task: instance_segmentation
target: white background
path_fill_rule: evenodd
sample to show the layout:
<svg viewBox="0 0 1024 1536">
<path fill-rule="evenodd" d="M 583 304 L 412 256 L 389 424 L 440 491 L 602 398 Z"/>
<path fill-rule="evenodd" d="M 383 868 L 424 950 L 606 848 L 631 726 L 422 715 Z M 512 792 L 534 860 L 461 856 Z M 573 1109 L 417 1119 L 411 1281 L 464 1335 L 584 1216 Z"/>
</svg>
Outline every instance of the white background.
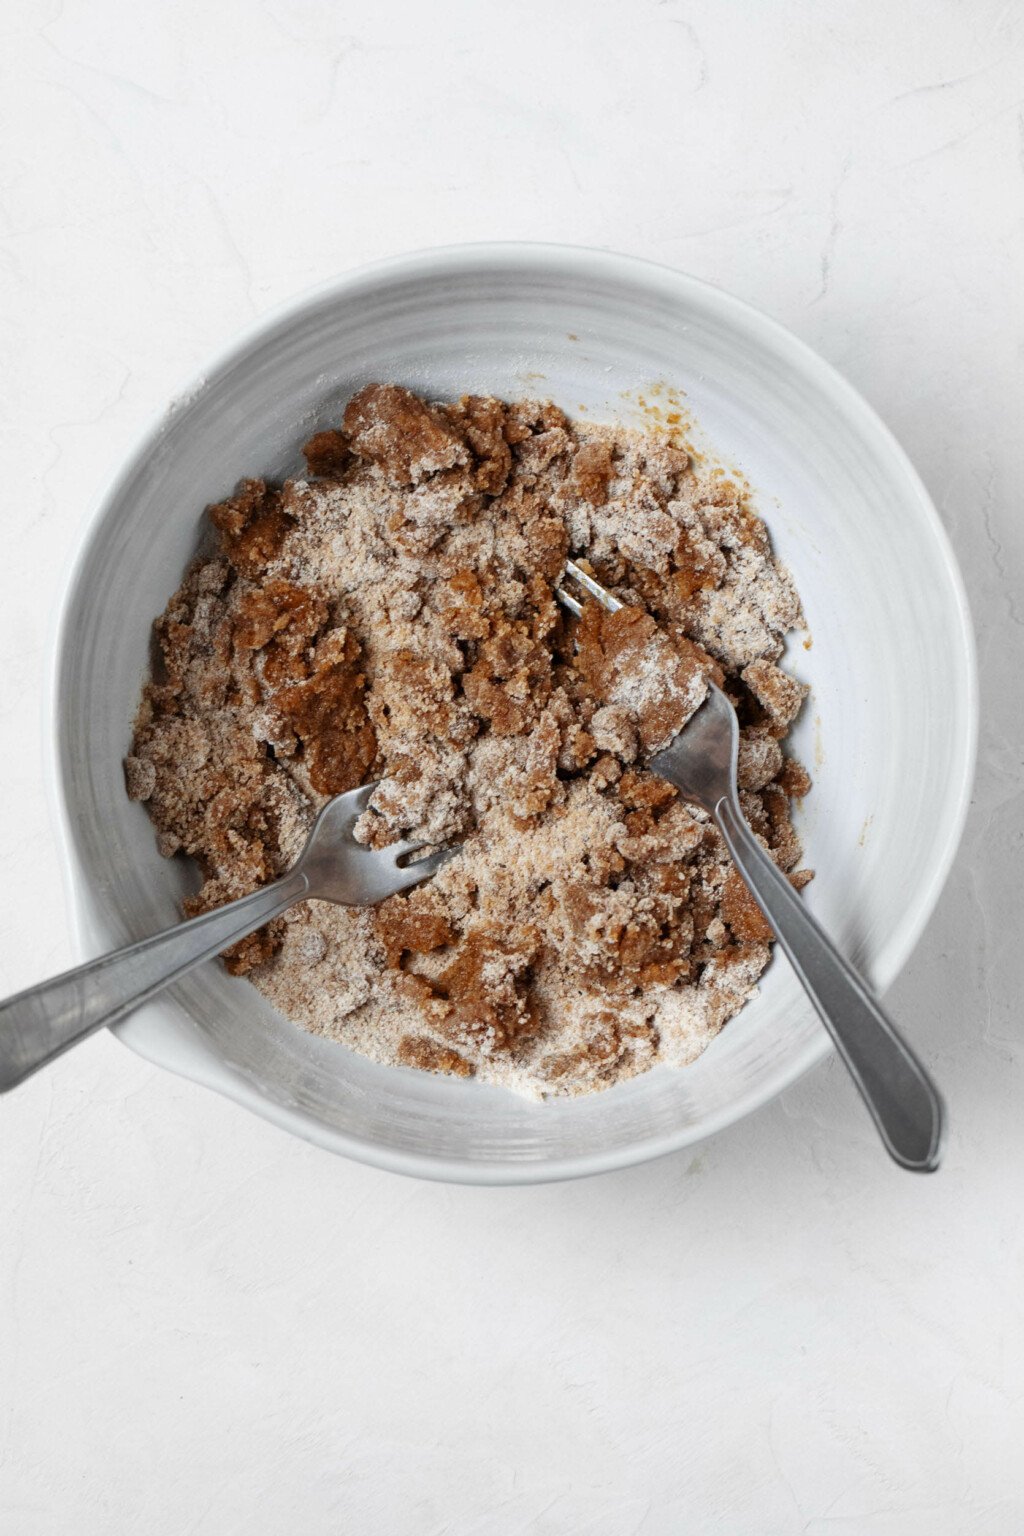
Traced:
<svg viewBox="0 0 1024 1536">
<path fill-rule="evenodd" d="M 890 1002 L 947 1090 L 954 1131 L 944 1169 L 924 1180 L 889 1167 L 844 1076 L 832 1062 L 752 1119 L 689 1154 L 583 1184 L 488 1192 L 419 1184 L 332 1159 L 143 1062 L 103 1035 L 0 1104 L 0 1524 L 5 1536 L 234 1536 L 412 1533 L 775 1536 L 1001 1536 L 1024 1529 L 1024 1086 L 1021 1053 L 1022 286 L 1024 7 L 1012 1 L 508 0 L 336 3 L 319 0 L 17 0 L 0 12 L 0 877 L 0 991 L 14 991 L 71 960 L 58 865 L 40 781 L 44 648 L 60 571 L 81 520 L 142 426 L 241 326 L 298 290 L 363 260 L 428 244 L 517 236 L 602 245 L 661 259 L 729 288 L 790 326 L 848 375 L 894 428 L 925 478 L 961 557 L 978 629 L 983 692 L 981 753 L 973 809 L 955 873 Z"/>
</svg>

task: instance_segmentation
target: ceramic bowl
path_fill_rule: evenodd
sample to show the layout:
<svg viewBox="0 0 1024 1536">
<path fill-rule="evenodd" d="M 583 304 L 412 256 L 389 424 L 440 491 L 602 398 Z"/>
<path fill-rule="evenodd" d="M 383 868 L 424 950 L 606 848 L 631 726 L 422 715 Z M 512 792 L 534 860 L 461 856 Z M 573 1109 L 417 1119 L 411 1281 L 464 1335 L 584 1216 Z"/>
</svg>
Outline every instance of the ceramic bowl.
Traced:
<svg viewBox="0 0 1024 1536">
<path fill-rule="evenodd" d="M 734 298 L 680 273 L 615 254 L 550 246 L 500 245 L 429 251 L 351 273 L 256 325 L 179 398 L 131 456 L 87 528 L 65 590 L 52 663 L 51 771 L 82 958 L 173 924 L 195 873 L 158 855 L 145 809 L 126 800 L 121 769 L 148 654 L 150 630 L 202 538 L 204 505 L 227 495 L 243 474 L 278 478 L 301 469 L 300 445 L 314 430 L 337 422 L 347 397 L 369 380 L 394 380 L 438 398 L 469 392 L 550 397 L 571 414 L 636 423 L 673 389 L 722 456 L 750 480 L 778 551 L 797 579 L 813 645 L 793 641 L 788 665 L 813 688 L 795 742 L 816 781 L 800 818 L 808 862 L 818 873 L 805 898 L 844 951 L 880 990 L 892 982 L 925 925 L 951 864 L 968 802 L 976 731 L 976 679 L 969 616 L 951 548 L 920 480 L 888 430 L 849 385 L 791 333 Z M 408 1174 L 487 1183 L 539 1181 L 612 1169 L 676 1149 L 721 1129 L 776 1095 L 831 1048 L 786 962 L 777 958 L 754 999 L 691 1068 L 657 1070 L 590 1098 L 537 1104 L 490 1087 L 380 1066 L 291 1025 L 252 986 L 209 963 L 116 1030 L 142 1056 L 223 1093 L 281 1126 L 332 1150 Z M 913 1039 L 927 1059 L 928 1038 L 916 1029 Z"/>
</svg>

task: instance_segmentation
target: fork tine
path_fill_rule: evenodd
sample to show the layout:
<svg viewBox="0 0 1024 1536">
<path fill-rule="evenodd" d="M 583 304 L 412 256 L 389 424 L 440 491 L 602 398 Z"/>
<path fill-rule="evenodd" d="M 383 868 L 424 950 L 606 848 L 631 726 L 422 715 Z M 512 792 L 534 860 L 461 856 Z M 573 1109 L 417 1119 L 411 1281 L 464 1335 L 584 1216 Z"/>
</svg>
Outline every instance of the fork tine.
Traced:
<svg viewBox="0 0 1024 1536">
<path fill-rule="evenodd" d="M 432 876 L 460 851 L 460 847 L 456 845 L 440 849 L 424 858 L 398 867 L 396 871 L 396 879 L 392 888 L 396 891 L 415 885 Z"/>
<path fill-rule="evenodd" d="M 396 861 L 404 856 L 412 854 L 429 845 L 425 840 L 397 840 L 386 845 L 378 851 L 393 855 Z"/>
<path fill-rule="evenodd" d="M 557 587 L 555 594 L 560 603 L 578 618 L 582 616 L 582 605 L 562 587 Z"/>
<path fill-rule="evenodd" d="M 571 577 L 591 596 L 610 612 L 615 612 L 624 605 L 606 589 L 573 561 L 566 561 L 566 575 Z M 578 606 L 574 611 L 579 612 Z M 557 594 L 562 597 L 561 591 Z"/>
<path fill-rule="evenodd" d="M 357 817 L 365 811 L 373 794 L 379 786 L 380 780 L 363 785 L 351 793 L 351 808 L 353 815 Z"/>
</svg>

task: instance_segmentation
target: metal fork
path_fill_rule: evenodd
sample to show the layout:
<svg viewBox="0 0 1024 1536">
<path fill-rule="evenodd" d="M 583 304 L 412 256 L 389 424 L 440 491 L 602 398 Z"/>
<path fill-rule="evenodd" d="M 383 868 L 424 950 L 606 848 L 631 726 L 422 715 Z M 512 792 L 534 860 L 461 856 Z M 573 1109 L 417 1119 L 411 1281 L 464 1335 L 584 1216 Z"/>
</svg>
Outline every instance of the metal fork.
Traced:
<svg viewBox="0 0 1024 1536">
<path fill-rule="evenodd" d="M 371 784 L 333 798 L 318 815 L 301 856 L 284 876 L 251 894 L 136 943 L 96 959 L 20 993 L 0 1005 L 0 1091 L 8 1090 L 100 1027 L 115 1024 L 192 969 L 305 899 L 318 899 L 351 906 L 371 905 L 432 875 L 456 850 L 450 847 L 408 863 L 424 844 L 404 840 L 375 851 L 356 841 L 351 831 L 377 785 Z"/>
<path fill-rule="evenodd" d="M 737 869 L 771 927 L 824 1024 L 874 1120 L 886 1148 L 896 1162 L 910 1171 L 932 1171 L 939 1165 L 943 1140 L 945 1107 L 928 1074 L 855 970 L 840 954 L 750 830 L 740 808 L 737 779 L 739 730 L 735 710 L 723 691 L 710 681 L 706 700 L 667 747 L 650 759 L 648 766 L 713 817 Z M 624 605 L 571 560 L 565 574 L 610 612 Z M 561 602 L 578 617 L 583 612 L 580 602 L 562 587 L 556 592 Z"/>
</svg>

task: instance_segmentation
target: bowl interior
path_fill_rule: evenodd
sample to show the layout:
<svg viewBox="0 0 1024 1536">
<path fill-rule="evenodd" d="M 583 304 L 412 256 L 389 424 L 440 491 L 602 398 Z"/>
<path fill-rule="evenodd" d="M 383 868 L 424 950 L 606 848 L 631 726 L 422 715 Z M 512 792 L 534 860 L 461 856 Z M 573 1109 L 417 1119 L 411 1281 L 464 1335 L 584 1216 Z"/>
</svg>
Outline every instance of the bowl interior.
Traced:
<svg viewBox="0 0 1024 1536">
<path fill-rule="evenodd" d="M 177 920 L 180 896 L 196 882 L 182 863 L 159 858 L 146 811 L 126 800 L 120 766 L 144 674 L 151 628 L 203 536 L 203 505 L 228 493 L 243 474 L 281 477 L 299 468 L 298 446 L 317 427 L 335 423 L 348 394 L 373 378 L 398 381 L 437 397 L 473 392 L 551 397 L 571 414 L 640 422 L 657 386 L 678 389 L 711 444 L 752 482 L 778 551 L 795 574 L 814 644 L 794 638 L 788 665 L 813 688 L 795 739 L 816 783 L 800 817 L 808 862 L 818 872 L 806 898 L 844 950 L 879 987 L 891 982 L 933 906 L 959 836 L 973 758 L 973 658 L 959 579 L 933 510 L 901 451 L 856 394 L 789 334 L 725 295 L 678 274 L 622 258 L 550 248 L 498 247 L 424 254 L 347 278 L 247 337 L 171 412 L 128 464 L 88 531 L 66 598 L 54 667 L 56 768 L 84 945 L 92 951 L 142 937 Z M 759 994 L 691 1069 L 659 1070 L 590 1099 L 535 1105 L 494 1089 L 379 1066 L 290 1025 L 249 985 L 208 964 L 119 1028 L 126 1041 L 152 1059 L 207 1082 L 323 1145 L 408 1171 L 481 1179 L 549 1177 L 622 1164 L 696 1139 L 767 1099 L 825 1051 L 825 1036 L 784 960 L 772 962 Z"/>
</svg>

